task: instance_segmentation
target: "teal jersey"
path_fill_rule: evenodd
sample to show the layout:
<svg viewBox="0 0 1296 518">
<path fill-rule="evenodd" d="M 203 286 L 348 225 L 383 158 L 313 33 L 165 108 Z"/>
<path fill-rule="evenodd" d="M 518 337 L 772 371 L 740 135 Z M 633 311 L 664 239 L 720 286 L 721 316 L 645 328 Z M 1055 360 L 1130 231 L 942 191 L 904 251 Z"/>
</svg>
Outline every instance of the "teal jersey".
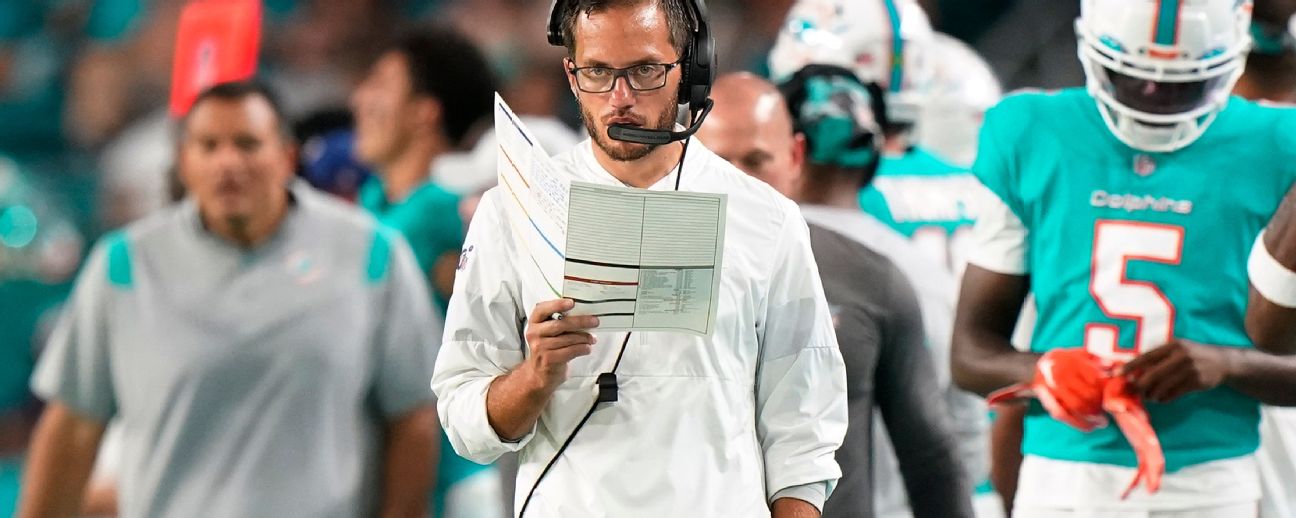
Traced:
<svg viewBox="0 0 1296 518">
<path fill-rule="evenodd" d="M 448 253 L 459 253 L 465 237 L 464 223 L 459 212 L 460 197 L 430 182 L 415 189 L 400 203 L 390 203 L 386 196 L 381 179 L 375 176 L 370 178 L 361 188 L 358 197 L 359 205 L 374 214 L 382 223 L 399 232 L 405 237 L 413 250 L 420 269 L 430 276 L 438 259 Z M 444 312 L 448 302 L 433 288 L 432 293 L 439 310 Z"/>
<path fill-rule="evenodd" d="M 380 178 L 375 176 L 370 178 L 362 187 L 358 195 L 358 203 L 376 216 L 385 225 L 401 233 L 410 244 L 418 264 L 430 283 L 433 266 L 442 255 L 449 252 L 459 252 L 465 238 L 464 225 L 458 209 L 460 197 L 430 182 L 414 190 L 400 203 L 392 204 L 387 199 Z M 433 516 L 444 515 L 445 497 L 452 485 L 490 467 L 474 463 L 456 455 L 444 432 L 440 436 L 440 458 L 437 471 L 437 481 L 433 499 L 434 506 Z M 431 289 L 438 311 L 444 313 L 448 301 Z"/>
<path fill-rule="evenodd" d="M 1198 141 L 1174 153 L 1142 153 L 1123 144 L 1105 127 L 1093 99 L 1082 89 L 1047 94 L 1032 93 L 1009 96 L 987 114 L 974 174 L 1025 225 L 1025 262 L 1039 309 L 1031 348 L 1036 352 L 1083 346 L 1102 356 L 1126 359 L 1175 338 L 1230 347 L 1252 347 L 1243 327 L 1248 288 L 1246 262 L 1251 245 L 1296 177 L 1296 110 L 1261 106 L 1234 97 Z M 1146 403 L 1152 424 L 1159 435 L 1169 470 L 1250 454 L 1258 446 L 1259 403 L 1227 387 L 1187 395 L 1169 404 Z M 1054 420 L 1036 404 L 1027 417 L 1023 452 L 1056 459 L 1136 467 L 1135 454 L 1115 425 L 1086 434 Z"/>
<path fill-rule="evenodd" d="M 18 498 L 21 488 L 21 481 L 23 470 L 23 460 L 19 458 L 0 458 L 0 516 L 16 516 Z"/>
<path fill-rule="evenodd" d="M 969 171 L 948 162 L 920 147 L 914 147 L 902 155 L 884 156 L 876 176 L 870 184 L 860 191 L 860 202 L 864 211 L 913 241 L 921 250 L 953 271 L 961 271 L 966 240 L 974 221 L 969 196 L 973 193 L 976 180 Z"/>
</svg>

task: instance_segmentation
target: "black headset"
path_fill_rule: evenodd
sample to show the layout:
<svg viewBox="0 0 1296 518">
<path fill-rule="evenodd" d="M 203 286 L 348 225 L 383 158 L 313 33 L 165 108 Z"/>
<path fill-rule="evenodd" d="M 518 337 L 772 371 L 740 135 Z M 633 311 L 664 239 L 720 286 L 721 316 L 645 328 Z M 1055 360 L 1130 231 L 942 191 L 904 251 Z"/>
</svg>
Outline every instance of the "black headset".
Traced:
<svg viewBox="0 0 1296 518">
<path fill-rule="evenodd" d="M 679 86 L 679 104 L 686 104 L 693 117 L 691 125 L 684 131 L 654 130 L 614 125 L 607 130 L 612 139 L 645 144 L 659 145 L 686 139 L 696 132 L 713 106 L 713 101 L 708 97 L 716 75 L 714 39 L 708 24 L 705 0 L 685 0 L 693 23 L 693 34 L 685 48 L 681 61 L 681 78 Z M 575 9 L 574 0 L 555 0 L 552 7 L 547 35 L 550 45 L 564 46 L 562 20 L 569 9 Z"/>
</svg>

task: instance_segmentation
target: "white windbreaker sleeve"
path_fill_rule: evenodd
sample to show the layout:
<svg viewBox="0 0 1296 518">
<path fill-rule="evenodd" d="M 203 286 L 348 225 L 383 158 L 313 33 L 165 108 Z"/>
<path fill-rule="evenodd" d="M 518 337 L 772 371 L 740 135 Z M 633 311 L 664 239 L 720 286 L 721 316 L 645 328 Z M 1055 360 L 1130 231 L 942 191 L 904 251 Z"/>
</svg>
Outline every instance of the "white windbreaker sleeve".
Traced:
<svg viewBox="0 0 1296 518">
<path fill-rule="evenodd" d="M 826 482 L 826 492 L 829 496 L 841 474 L 834 457 L 843 440 L 847 427 L 846 373 L 809 240 L 808 228 L 795 206 L 788 202 L 783 225 L 776 245 L 765 306 L 759 313 L 763 318 L 758 328 L 761 350 L 756 392 L 757 431 L 763 452 L 766 477 L 766 497 L 770 500 L 782 489 L 818 482 Z"/>
<path fill-rule="evenodd" d="M 447 314 L 443 342 L 436 362 L 431 385 L 438 398 L 438 415 L 449 441 L 460 456 L 479 463 L 490 463 L 506 452 L 519 450 L 532 438 L 534 430 L 517 442 L 506 442 L 499 437 L 486 419 L 486 394 L 493 379 L 506 373 L 523 360 L 522 326 L 525 321 L 514 260 L 520 256 L 513 249 L 513 240 L 502 211 L 497 190 L 493 189 L 483 196 L 468 230 Z"/>
</svg>

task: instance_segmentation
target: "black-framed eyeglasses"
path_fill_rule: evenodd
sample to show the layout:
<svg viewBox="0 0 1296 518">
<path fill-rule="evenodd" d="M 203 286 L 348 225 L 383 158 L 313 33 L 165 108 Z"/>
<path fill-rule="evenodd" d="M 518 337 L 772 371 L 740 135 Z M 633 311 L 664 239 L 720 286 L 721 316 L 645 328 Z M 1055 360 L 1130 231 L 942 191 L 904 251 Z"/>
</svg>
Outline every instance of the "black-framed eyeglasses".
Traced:
<svg viewBox="0 0 1296 518">
<path fill-rule="evenodd" d="M 605 93 L 611 91 L 615 86 L 616 78 L 623 77 L 632 90 L 639 91 L 650 91 L 665 87 L 669 71 L 679 65 L 679 61 L 672 63 L 645 63 L 622 68 L 616 68 L 597 66 L 569 68 L 569 73 L 575 76 L 578 89 L 587 93 Z"/>
</svg>

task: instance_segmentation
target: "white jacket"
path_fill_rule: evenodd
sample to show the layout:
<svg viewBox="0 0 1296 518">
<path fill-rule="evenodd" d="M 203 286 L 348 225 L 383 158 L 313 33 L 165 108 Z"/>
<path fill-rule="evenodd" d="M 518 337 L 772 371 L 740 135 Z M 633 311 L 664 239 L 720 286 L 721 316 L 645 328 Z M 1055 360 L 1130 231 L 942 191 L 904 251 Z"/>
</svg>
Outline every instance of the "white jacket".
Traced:
<svg viewBox="0 0 1296 518">
<path fill-rule="evenodd" d="M 599 407 L 538 488 L 526 516 L 531 518 L 612 517 L 768 517 L 768 501 L 781 490 L 830 492 L 841 473 L 833 457 L 846 431 L 845 373 L 804 223 L 795 204 L 725 162 L 695 140 L 689 145 L 680 190 L 728 194 L 728 214 L 716 330 L 709 339 L 680 333 L 633 332 L 618 372 L 619 400 Z M 540 472 L 594 402 L 594 377 L 611 369 L 625 333 L 598 333 L 593 353 L 570 363 L 568 380 L 553 395 L 534 430 L 515 444 L 502 441 L 487 422 L 485 399 L 490 382 L 523 361 L 523 333 L 528 314 L 537 303 L 554 298 L 507 224 L 504 204 L 514 201 L 498 187 L 485 194 L 469 229 L 433 380 L 441 422 L 457 454 L 478 462 L 489 462 L 508 451 L 521 450 L 515 503 L 518 510 Z M 571 169 L 577 180 L 612 185 L 622 185 L 596 163 L 588 140 L 557 159 Z M 653 191 L 674 189 L 674 172 L 652 187 Z"/>
</svg>

